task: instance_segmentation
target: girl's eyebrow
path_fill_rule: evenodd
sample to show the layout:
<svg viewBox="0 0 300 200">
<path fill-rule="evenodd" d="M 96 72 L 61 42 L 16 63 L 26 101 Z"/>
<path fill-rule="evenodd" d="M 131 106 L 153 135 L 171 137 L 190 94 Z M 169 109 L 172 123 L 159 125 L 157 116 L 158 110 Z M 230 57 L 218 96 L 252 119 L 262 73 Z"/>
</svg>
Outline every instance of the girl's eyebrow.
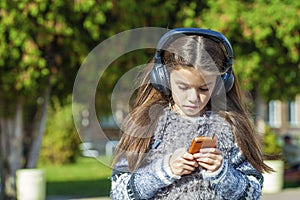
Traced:
<svg viewBox="0 0 300 200">
<path fill-rule="evenodd" d="M 207 82 L 209 83 L 205 83 L 202 85 L 200 86 L 208 86 L 213 84 L 213 82 Z"/>
<path fill-rule="evenodd" d="M 190 84 L 187 84 L 187 83 L 180 80 L 176 80 L 178 81 L 175 81 L 177 85 L 178 84 L 185 85 L 186 86 L 190 86 Z M 212 85 L 210 84 L 213 84 L 213 82 L 209 82 L 207 83 L 202 84 L 204 85 L 200 85 L 200 87 Z"/>
<path fill-rule="evenodd" d="M 180 80 L 176 80 L 178 81 L 176 81 L 175 80 L 176 84 L 186 85 L 190 85 L 188 84 L 187 83 Z"/>
</svg>

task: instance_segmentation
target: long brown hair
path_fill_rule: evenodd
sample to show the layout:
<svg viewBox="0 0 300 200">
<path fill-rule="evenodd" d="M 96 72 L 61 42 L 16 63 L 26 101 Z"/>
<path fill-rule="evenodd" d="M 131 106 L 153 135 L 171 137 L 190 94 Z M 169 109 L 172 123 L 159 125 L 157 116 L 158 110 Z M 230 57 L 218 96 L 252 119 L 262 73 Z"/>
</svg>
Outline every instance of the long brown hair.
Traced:
<svg viewBox="0 0 300 200">
<path fill-rule="evenodd" d="M 166 99 L 151 85 L 149 77 L 154 64 L 152 60 L 144 69 L 142 77 L 144 78 L 138 91 L 137 96 L 132 110 L 126 119 L 122 131 L 122 136 L 117 149 L 116 148 L 114 163 L 124 155 L 128 162 L 129 168 L 132 172 L 140 165 L 147 152 L 159 118 L 163 110 L 169 103 L 173 103 L 172 99 Z M 264 164 L 261 143 L 258 139 L 254 128 L 250 120 L 250 116 L 246 105 L 244 95 L 241 90 L 236 76 L 235 81 L 232 89 L 224 95 L 225 98 L 216 98 L 213 106 L 211 101 L 205 106 L 209 109 L 213 109 L 226 119 L 231 125 L 233 133 L 239 147 L 248 161 L 260 172 L 273 170 Z M 199 36 L 185 36 L 179 38 L 172 42 L 163 54 L 163 62 L 167 67 L 169 71 L 175 70 L 179 67 L 193 67 L 199 70 L 204 70 L 220 74 L 224 73 L 224 64 L 226 57 L 220 44 L 210 39 Z M 221 87 L 218 83 L 215 87 Z"/>
</svg>

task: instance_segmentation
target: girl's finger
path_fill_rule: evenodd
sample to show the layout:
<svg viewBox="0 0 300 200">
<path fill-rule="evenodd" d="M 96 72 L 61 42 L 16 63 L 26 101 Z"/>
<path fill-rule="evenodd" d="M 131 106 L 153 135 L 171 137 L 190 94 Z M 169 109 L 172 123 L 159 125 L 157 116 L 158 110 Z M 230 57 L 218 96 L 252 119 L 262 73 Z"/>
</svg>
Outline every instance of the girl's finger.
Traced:
<svg viewBox="0 0 300 200">
<path fill-rule="evenodd" d="M 189 166 L 198 167 L 198 162 L 195 160 L 192 161 L 186 160 L 185 159 L 184 164 Z"/>
<path fill-rule="evenodd" d="M 210 153 L 221 154 L 221 151 L 219 149 L 215 148 L 202 148 L 201 150 L 200 148 L 200 153 Z"/>
<path fill-rule="evenodd" d="M 211 165 L 204 163 L 199 163 L 200 166 L 208 171 L 212 172 L 216 171 L 219 167 L 212 165 Z"/>
<path fill-rule="evenodd" d="M 184 170 L 189 172 L 189 173 L 195 170 L 197 168 L 189 165 L 185 165 L 183 168 Z"/>
<path fill-rule="evenodd" d="M 194 160 L 194 158 L 193 154 L 191 154 L 187 152 L 185 153 L 184 153 L 182 157 L 187 160 Z"/>
<path fill-rule="evenodd" d="M 212 165 L 215 163 L 215 160 L 208 157 L 204 158 L 198 158 L 197 161 L 199 163 L 204 163 Z"/>
</svg>

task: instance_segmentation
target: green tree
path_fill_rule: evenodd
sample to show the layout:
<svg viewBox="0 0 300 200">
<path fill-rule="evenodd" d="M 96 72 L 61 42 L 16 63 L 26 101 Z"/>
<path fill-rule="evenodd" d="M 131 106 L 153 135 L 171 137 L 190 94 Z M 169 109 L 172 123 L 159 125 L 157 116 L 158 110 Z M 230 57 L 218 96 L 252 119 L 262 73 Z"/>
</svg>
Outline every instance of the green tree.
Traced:
<svg viewBox="0 0 300 200">
<path fill-rule="evenodd" d="M 267 159 L 278 159 L 282 157 L 282 147 L 280 146 L 279 139 L 278 135 L 273 131 L 272 131 L 270 127 L 266 127 L 265 133 L 263 139 L 263 150 L 267 157 Z"/>
<path fill-rule="evenodd" d="M 76 133 L 76 130 L 74 125 L 73 116 L 69 114 L 72 113 L 72 108 L 71 99 L 70 97 L 69 103 L 62 106 L 56 97 L 54 99 L 54 106 L 49 109 L 45 132 L 39 158 L 40 162 L 44 164 L 60 164 L 58 165 L 74 162 L 79 153 L 79 145 L 80 141 L 79 137 Z"/>
<path fill-rule="evenodd" d="M 71 93 L 76 70 L 90 49 L 93 40 L 100 40 L 99 27 L 106 22 L 105 14 L 112 6 L 111 1 L 102 1 L 100 6 L 93 0 L 86 1 L 60 0 L 25 0 L 21 1 L 0 1 L 0 52 L 1 56 L 0 63 L 0 105 L 1 167 L 1 190 L 3 199 L 16 199 L 15 180 L 15 171 L 23 167 L 35 167 L 39 153 L 47 115 L 47 109 L 52 94 L 61 98 Z"/>
</svg>

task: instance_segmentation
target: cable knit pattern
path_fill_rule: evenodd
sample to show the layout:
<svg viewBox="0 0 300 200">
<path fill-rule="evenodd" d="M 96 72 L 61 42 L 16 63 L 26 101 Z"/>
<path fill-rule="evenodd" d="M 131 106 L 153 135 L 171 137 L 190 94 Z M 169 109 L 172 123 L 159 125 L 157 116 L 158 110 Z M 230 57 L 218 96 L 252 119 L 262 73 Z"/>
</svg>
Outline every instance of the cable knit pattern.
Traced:
<svg viewBox="0 0 300 200">
<path fill-rule="evenodd" d="M 186 118 L 180 117 L 168 108 L 166 108 L 165 113 L 160 119 L 152 139 L 149 151 L 144 160 L 142 166 L 133 173 L 129 173 L 127 162 L 125 158 L 121 159 L 115 166 L 112 176 L 112 184 L 111 197 L 116 200 L 137 199 L 160 199 L 171 200 L 178 199 L 182 200 L 219 199 L 259 199 L 261 195 L 262 180 L 262 175 L 246 161 L 234 140 L 234 137 L 229 124 L 225 119 L 216 114 L 209 112 L 195 119 Z M 217 137 L 217 147 L 223 152 L 223 162 L 221 167 L 215 172 L 209 173 L 205 170 L 199 168 L 191 174 L 180 177 L 172 174 L 168 162 L 170 156 L 176 149 L 184 147 L 187 150 L 194 136 L 207 135 L 211 136 L 215 134 Z"/>
</svg>

